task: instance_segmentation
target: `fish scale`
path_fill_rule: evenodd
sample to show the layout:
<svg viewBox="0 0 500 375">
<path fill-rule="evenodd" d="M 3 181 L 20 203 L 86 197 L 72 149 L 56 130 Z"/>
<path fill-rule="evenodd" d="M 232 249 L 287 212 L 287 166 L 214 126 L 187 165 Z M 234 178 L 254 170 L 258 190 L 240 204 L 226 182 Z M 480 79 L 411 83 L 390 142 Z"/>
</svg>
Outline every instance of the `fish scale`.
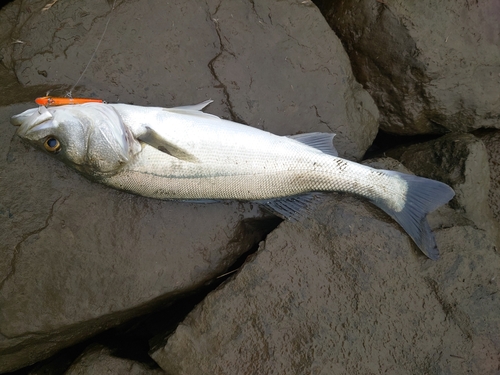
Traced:
<svg viewBox="0 0 500 375">
<path fill-rule="evenodd" d="M 405 192 L 405 183 L 397 178 L 384 175 L 376 175 L 369 169 L 359 168 L 357 163 L 343 161 L 343 168 L 339 167 L 335 157 L 323 154 L 316 155 L 297 164 L 295 158 L 284 160 L 279 164 L 267 163 L 265 157 L 261 155 L 255 159 L 262 159 L 253 163 L 251 172 L 237 171 L 238 163 L 223 165 L 226 169 L 222 172 L 215 168 L 205 167 L 197 163 L 183 162 L 176 162 L 177 171 L 168 171 L 167 166 L 171 165 L 173 157 L 147 145 L 139 155 L 123 171 L 103 180 L 104 183 L 123 190 L 133 191 L 141 195 L 163 199 L 222 199 L 259 200 L 301 194 L 312 191 L 340 191 L 364 196 L 370 199 L 381 199 L 380 187 L 389 185 L 387 180 L 392 179 L 390 195 L 395 205 L 401 205 Z M 244 155 L 233 154 L 234 160 L 243 160 Z M 364 180 L 369 183 L 360 183 Z M 256 169 L 258 164 L 261 169 Z"/>
</svg>

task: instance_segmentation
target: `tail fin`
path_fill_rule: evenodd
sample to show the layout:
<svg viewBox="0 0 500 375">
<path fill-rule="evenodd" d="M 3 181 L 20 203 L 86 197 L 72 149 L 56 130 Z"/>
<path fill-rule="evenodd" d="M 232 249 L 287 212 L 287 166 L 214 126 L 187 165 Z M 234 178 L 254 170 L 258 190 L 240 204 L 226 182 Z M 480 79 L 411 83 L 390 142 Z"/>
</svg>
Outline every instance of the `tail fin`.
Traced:
<svg viewBox="0 0 500 375">
<path fill-rule="evenodd" d="M 372 202 L 383 210 L 399 223 L 401 227 L 405 230 L 415 243 L 426 256 L 433 260 L 439 259 L 439 252 L 434 237 L 425 215 L 451 200 L 455 194 L 452 188 L 442 182 L 392 171 L 383 171 L 389 175 L 396 176 L 406 181 L 408 187 L 406 197 L 405 206 L 401 211 L 397 212 L 384 201 L 374 201 Z"/>
</svg>

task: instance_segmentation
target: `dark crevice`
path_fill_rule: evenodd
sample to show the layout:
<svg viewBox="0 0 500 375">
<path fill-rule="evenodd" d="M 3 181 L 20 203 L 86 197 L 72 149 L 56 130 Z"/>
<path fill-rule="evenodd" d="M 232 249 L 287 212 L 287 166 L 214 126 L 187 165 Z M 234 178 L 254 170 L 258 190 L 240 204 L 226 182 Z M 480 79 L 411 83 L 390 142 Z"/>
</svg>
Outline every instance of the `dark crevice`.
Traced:
<svg viewBox="0 0 500 375">
<path fill-rule="evenodd" d="M 15 0 L 1 0 L 0 3 L 0 9 L 7 5 L 8 4 L 14 1 Z"/>
<path fill-rule="evenodd" d="M 267 237 L 283 220 L 272 215 L 261 219 L 245 219 L 240 222 L 238 232 L 233 241 L 249 236 L 254 239 L 254 245 L 234 262 L 223 272 L 192 292 L 158 305 L 155 311 L 133 318 L 122 324 L 112 328 L 77 344 L 62 350 L 48 359 L 8 374 L 13 375 L 27 375 L 33 373 L 41 373 L 55 375 L 63 375 L 71 365 L 90 345 L 99 344 L 109 349 L 112 356 L 139 362 L 152 369 L 159 367 L 152 359 L 148 353 L 166 343 L 168 338 L 185 318 L 208 294 L 233 278 L 249 257 L 256 253 L 259 247 L 259 243 Z"/>
<path fill-rule="evenodd" d="M 479 138 L 492 134 L 493 134 L 499 131 L 499 129 L 493 128 L 478 128 L 470 133 Z"/>
<path fill-rule="evenodd" d="M 254 245 L 237 259 L 223 272 L 220 275 L 206 283 L 204 286 L 188 297 L 174 303 L 169 311 L 176 311 L 176 317 L 167 320 L 163 319 L 164 325 L 160 327 L 156 323 L 152 327 L 152 331 L 157 333 L 148 341 L 152 351 L 160 347 L 165 344 L 168 338 L 175 330 L 179 323 L 183 321 L 187 314 L 211 292 L 215 290 L 225 282 L 231 280 L 245 263 L 248 258 L 257 252 L 260 242 L 264 240 L 284 219 L 272 216 L 262 219 L 245 219 L 240 224 L 240 231 L 247 233 L 247 235 L 254 236 L 255 240 Z"/>
<path fill-rule="evenodd" d="M 404 136 L 390 133 L 379 130 L 377 135 L 372 144 L 366 152 L 362 160 L 369 159 L 375 157 L 383 156 L 384 152 L 393 148 L 401 146 L 412 145 L 425 142 L 436 139 L 443 136 L 443 134 L 430 134 L 412 135 Z"/>
</svg>

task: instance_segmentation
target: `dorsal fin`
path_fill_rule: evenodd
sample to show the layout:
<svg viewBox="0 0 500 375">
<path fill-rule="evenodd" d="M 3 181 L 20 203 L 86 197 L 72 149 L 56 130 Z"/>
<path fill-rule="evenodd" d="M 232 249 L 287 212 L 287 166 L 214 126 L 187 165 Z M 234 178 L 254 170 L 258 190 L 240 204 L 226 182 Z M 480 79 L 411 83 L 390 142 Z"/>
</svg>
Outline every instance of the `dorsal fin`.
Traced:
<svg viewBox="0 0 500 375">
<path fill-rule="evenodd" d="M 177 110 L 175 109 L 187 110 L 200 111 L 213 102 L 213 100 L 207 100 L 200 103 L 192 105 L 182 106 L 175 107 L 169 108 L 167 109 L 173 110 L 171 109 Z"/>
<path fill-rule="evenodd" d="M 221 118 L 215 115 L 206 113 L 199 110 L 186 109 L 180 108 L 165 108 L 164 111 L 172 113 L 181 115 L 197 117 L 202 118 L 219 119 Z"/>
<path fill-rule="evenodd" d="M 210 114 L 201 111 L 201 110 L 214 101 L 212 100 L 206 100 L 206 101 L 193 105 L 181 106 L 169 108 L 165 108 L 164 111 L 183 115 L 194 116 L 202 118 L 211 118 L 211 119 L 215 118 L 219 119 L 220 117 Z"/>
<path fill-rule="evenodd" d="M 312 133 L 306 133 L 288 136 L 290 138 L 314 148 L 332 156 L 338 156 L 338 152 L 333 145 L 333 139 L 335 135 L 334 133 L 328 133 L 314 132 Z"/>
</svg>

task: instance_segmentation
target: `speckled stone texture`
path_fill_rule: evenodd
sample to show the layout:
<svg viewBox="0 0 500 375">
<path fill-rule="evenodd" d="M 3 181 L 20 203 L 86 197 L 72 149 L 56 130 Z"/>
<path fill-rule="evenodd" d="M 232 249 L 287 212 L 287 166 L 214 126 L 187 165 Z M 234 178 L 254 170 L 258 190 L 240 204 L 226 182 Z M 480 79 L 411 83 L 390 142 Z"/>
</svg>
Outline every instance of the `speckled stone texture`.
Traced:
<svg viewBox="0 0 500 375">
<path fill-rule="evenodd" d="M 349 197 L 330 197 L 312 218 L 301 224 L 285 222 L 266 238 L 253 259 L 245 264 L 235 278 L 205 298 L 180 325 L 164 345 L 157 348 L 151 355 L 168 373 L 175 374 L 367 374 L 454 374 L 471 373 L 494 374 L 500 363 L 498 334 L 500 301 L 496 292 L 500 286 L 497 274 L 499 255 L 483 232 L 469 225 L 440 228 L 444 223 L 434 219 L 433 229 L 442 255 L 437 263 L 422 256 L 398 226 L 369 204 Z"/>
<path fill-rule="evenodd" d="M 210 98 L 214 100 L 209 112 L 280 134 L 318 131 L 337 132 L 336 145 L 341 155 L 359 160 L 376 136 L 378 111 L 372 99 L 353 78 L 348 58 L 340 42 L 315 6 L 307 2 L 290 1 L 270 3 L 262 1 L 232 3 L 181 1 L 118 2 L 109 19 L 110 5 L 106 2 L 59 1 L 47 8 L 47 1 L 40 0 L 27 3 L 14 1 L 0 11 L 0 51 L 3 66 L 7 68 L 0 103 L 32 103 L 2 108 L 0 203 L 2 245 L 0 251 L 0 372 L 28 365 L 98 332 L 155 308 L 157 304 L 197 288 L 225 271 L 232 262 L 264 236 L 272 227 L 249 219 L 263 217 L 256 205 L 225 204 L 199 205 L 156 201 L 121 193 L 87 181 L 57 162 L 21 143 L 8 122 L 9 117 L 31 106 L 35 96 L 64 95 L 77 80 L 94 51 L 108 20 L 108 29 L 94 58 L 74 91 L 73 96 L 98 96 L 109 102 L 127 102 L 139 105 L 172 106 L 193 104 Z"/>
<path fill-rule="evenodd" d="M 500 29 L 499 17 L 500 3 L 496 0 L 474 1 L 437 1 L 431 0 L 417 1 L 395 0 L 317 0 L 330 24 L 342 41 L 350 57 L 356 77 L 376 100 L 381 116 L 381 130 L 399 134 L 444 133 L 451 131 L 469 131 L 483 127 L 500 128 Z"/>
</svg>

